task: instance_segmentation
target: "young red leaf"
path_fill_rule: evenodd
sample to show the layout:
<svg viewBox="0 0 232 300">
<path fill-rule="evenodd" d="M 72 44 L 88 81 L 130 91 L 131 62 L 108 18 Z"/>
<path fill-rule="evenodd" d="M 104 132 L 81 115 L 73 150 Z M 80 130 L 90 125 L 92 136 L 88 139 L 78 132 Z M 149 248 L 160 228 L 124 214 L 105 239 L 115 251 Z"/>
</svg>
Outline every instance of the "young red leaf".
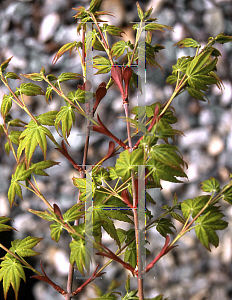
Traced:
<svg viewBox="0 0 232 300">
<path fill-rule="evenodd" d="M 142 272 L 146 272 L 146 273 L 151 269 L 153 268 L 155 264 L 160 258 L 166 254 L 172 249 L 178 246 L 179 245 L 169 247 L 170 236 L 169 238 L 168 234 L 166 237 L 165 244 L 161 251 L 160 252 L 151 263 L 150 262 Z"/>
<path fill-rule="evenodd" d="M 127 269 L 133 273 L 131 274 L 134 274 L 134 270 L 135 270 L 130 264 L 126 263 L 116 255 L 109 249 L 100 243 L 101 246 L 108 251 L 108 253 L 106 252 L 99 252 L 95 254 L 98 255 L 102 255 L 103 257 L 105 256 L 118 262 L 123 265 L 124 268 Z"/>
<path fill-rule="evenodd" d="M 121 194 L 121 195 L 123 202 L 127 204 L 130 208 L 133 208 L 133 206 L 130 201 L 129 197 L 129 193 L 128 193 L 127 189 L 126 189 L 122 191 Z"/>
<path fill-rule="evenodd" d="M 95 112 L 99 104 L 102 99 L 103 98 L 104 98 L 107 92 L 107 90 L 105 86 L 100 86 L 100 84 L 96 91 L 96 99 L 93 109 L 93 113 Z"/>
<path fill-rule="evenodd" d="M 53 204 L 54 213 L 59 216 L 60 219 L 63 220 L 63 217 L 60 209 L 58 205 L 57 204 Z"/>
<path fill-rule="evenodd" d="M 110 137 L 115 141 L 122 147 L 125 149 L 129 148 L 128 147 L 125 143 L 113 135 L 106 127 L 102 122 L 100 119 L 99 115 L 97 115 L 98 123 L 99 121 L 100 126 L 95 125 L 91 125 L 87 127 L 94 131 L 101 133 Z"/>
<path fill-rule="evenodd" d="M 133 72 L 131 68 L 127 66 L 122 70 L 122 75 L 124 80 L 125 86 L 125 97 L 128 98 L 128 91 L 130 80 L 132 76 Z"/>
<path fill-rule="evenodd" d="M 112 78 L 119 88 L 123 99 L 125 98 L 124 94 L 123 83 L 122 71 L 121 67 L 116 66 L 112 66 L 111 71 L 111 76 Z"/>
</svg>

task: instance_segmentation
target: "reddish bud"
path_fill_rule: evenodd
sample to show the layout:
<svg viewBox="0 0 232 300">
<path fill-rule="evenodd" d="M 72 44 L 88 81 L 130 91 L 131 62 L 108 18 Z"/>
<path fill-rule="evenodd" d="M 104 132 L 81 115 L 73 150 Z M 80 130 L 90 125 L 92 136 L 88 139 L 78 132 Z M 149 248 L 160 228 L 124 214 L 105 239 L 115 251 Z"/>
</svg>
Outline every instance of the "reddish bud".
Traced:
<svg viewBox="0 0 232 300">
<path fill-rule="evenodd" d="M 132 76 L 133 71 L 132 70 L 130 67 L 126 66 L 124 69 L 123 67 L 122 74 L 124 80 L 125 86 L 125 98 L 128 98 L 128 92 L 130 80 Z"/>
<path fill-rule="evenodd" d="M 60 209 L 58 205 L 57 204 L 53 204 L 54 213 L 59 216 L 60 220 L 63 220 L 63 217 Z"/>
<path fill-rule="evenodd" d="M 124 203 L 125 203 L 131 208 L 133 208 L 133 206 L 130 201 L 129 196 L 129 194 L 127 190 L 126 189 L 122 191 L 121 194 L 122 199 Z"/>
<path fill-rule="evenodd" d="M 120 91 L 123 99 L 125 99 L 125 96 L 123 86 L 123 80 L 121 67 L 116 66 L 112 66 L 111 71 L 111 76 L 112 78 L 119 88 Z"/>
</svg>

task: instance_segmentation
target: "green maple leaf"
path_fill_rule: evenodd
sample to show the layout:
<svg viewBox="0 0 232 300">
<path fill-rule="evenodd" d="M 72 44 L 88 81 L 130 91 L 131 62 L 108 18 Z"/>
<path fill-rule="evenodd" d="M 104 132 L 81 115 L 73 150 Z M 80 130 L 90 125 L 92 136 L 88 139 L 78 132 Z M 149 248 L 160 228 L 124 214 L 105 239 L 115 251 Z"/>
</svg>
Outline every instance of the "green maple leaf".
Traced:
<svg viewBox="0 0 232 300">
<path fill-rule="evenodd" d="M 207 180 L 203 181 L 201 184 L 201 189 L 205 192 L 220 192 L 221 188 L 220 190 L 220 183 L 214 178 L 212 177 Z"/>
<path fill-rule="evenodd" d="M 152 171 L 151 175 L 156 183 L 160 186 L 160 181 L 161 179 L 167 181 L 179 183 L 181 182 L 183 182 L 176 178 L 177 177 L 187 177 L 187 175 L 181 170 L 174 167 L 169 166 L 162 163 L 151 158 L 147 162 L 147 167 L 149 171 Z"/>
<path fill-rule="evenodd" d="M 195 199 L 190 199 L 184 200 L 181 204 L 181 209 L 184 217 L 186 220 L 189 216 L 189 214 L 191 214 L 193 218 L 197 215 L 206 204 L 209 201 L 210 197 L 209 195 L 202 195 L 204 196 L 200 196 L 193 198 Z"/>
<path fill-rule="evenodd" d="M 60 125 L 61 122 L 62 124 L 62 134 L 66 142 L 68 143 L 67 139 L 70 134 L 71 128 L 75 121 L 75 115 L 71 105 L 69 105 L 61 107 L 61 109 L 57 114 L 55 122 L 55 127 L 58 133 L 58 128 Z"/>
<path fill-rule="evenodd" d="M 58 112 L 56 111 L 51 111 L 41 114 L 35 118 L 39 121 L 40 124 L 44 125 L 53 126 L 56 118 L 56 116 Z"/>
<path fill-rule="evenodd" d="M 53 141 L 55 140 L 54 139 L 50 131 L 45 127 L 39 124 L 32 120 L 31 120 L 27 126 L 26 124 L 26 129 L 21 133 L 20 138 L 19 146 L 17 152 L 17 156 L 19 160 L 23 150 L 25 149 L 26 160 L 27 166 L 29 166 L 33 154 L 38 144 L 39 145 L 43 153 L 45 161 L 46 159 L 47 143 L 46 136 L 47 136 Z"/>
<path fill-rule="evenodd" d="M 175 226 L 173 224 L 172 220 L 164 218 L 160 218 L 162 219 L 158 220 L 156 228 L 159 233 L 164 237 L 166 237 L 167 234 L 173 234 L 173 232 L 171 228 L 174 228 L 175 230 Z"/>
<path fill-rule="evenodd" d="M 5 231 L 9 231 L 15 229 L 9 225 L 3 224 L 6 223 L 11 220 L 13 219 L 3 216 L 1 216 L 0 219 L 0 232 Z"/>
<path fill-rule="evenodd" d="M 178 149 L 178 147 L 172 145 L 166 144 L 163 144 L 159 145 L 155 145 L 151 147 L 150 154 L 153 159 L 161 162 L 166 165 L 177 168 L 177 169 L 182 170 L 182 168 L 185 164 L 185 163 L 181 157 L 175 152 L 179 152 Z"/>
<path fill-rule="evenodd" d="M 214 245 L 216 247 L 218 247 L 219 243 L 219 239 L 215 231 L 216 230 L 221 230 L 225 229 L 228 225 L 229 224 L 225 221 L 220 219 L 225 216 L 221 213 L 214 211 L 209 211 L 204 215 L 197 218 L 196 222 L 197 226 L 195 227 L 195 231 L 197 236 L 201 243 L 205 246 L 207 250 L 211 251 L 209 245 L 210 243 Z"/>
<path fill-rule="evenodd" d="M 3 281 L 4 300 L 5 299 L 6 300 L 8 291 L 10 286 L 11 285 L 14 291 L 16 300 L 18 299 L 18 293 L 20 285 L 20 283 L 21 277 L 26 283 L 26 278 L 25 273 L 22 266 L 16 259 L 12 258 L 13 259 L 8 259 L 1 262 L 0 267 L 0 281 L 4 280 Z"/>
<path fill-rule="evenodd" d="M 10 95 L 4 95 L 2 100 L 1 107 L 1 114 L 4 119 L 5 117 L 9 112 L 12 106 L 12 101 L 13 97 L 10 93 Z"/>
<path fill-rule="evenodd" d="M 126 150 L 120 153 L 120 155 L 116 162 L 115 166 L 115 170 L 118 176 L 122 178 L 124 180 L 128 179 L 131 175 L 131 172 L 132 170 L 137 171 L 138 169 L 138 165 L 143 165 L 144 160 L 143 157 L 144 156 L 143 151 L 142 149 L 137 149 L 130 153 L 129 154 L 129 150 Z"/>
<path fill-rule="evenodd" d="M 76 204 L 69 209 L 63 214 L 63 218 L 64 222 L 70 222 L 74 221 L 78 219 L 86 212 L 79 210 L 84 207 L 83 206 L 82 204 Z"/>
<path fill-rule="evenodd" d="M 33 256 L 41 254 L 31 249 L 32 248 L 38 244 L 42 239 L 42 238 L 27 236 L 29 237 L 24 238 L 23 240 L 17 239 L 12 242 L 11 243 L 12 247 L 9 249 L 11 252 L 16 254 L 21 257 L 26 257 Z"/>
<path fill-rule="evenodd" d="M 14 174 L 12 174 L 12 177 L 10 186 L 8 192 L 8 198 L 11 208 L 14 202 L 15 198 L 16 194 L 17 195 L 23 200 L 21 187 L 18 181 L 26 181 L 30 176 L 34 169 L 33 167 L 26 170 L 26 167 L 25 162 L 23 162 L 18 165 Z"/>
<path fill-rule="evenodd" d="M 55 221 L 54 222 L 54 223 L 50 225 L 51 233 L 51 237 L 54 241 L 58 242 L 63 231 L 63 226 L 59 223 Z"/>
<path fill-rule="evenodd" d="M 131 49 L 129 45 L 128 46 L 128 42 L 123 41 L 125 40 L 120 40 L 122 41 L 119 41 L 113 44 L 113 45 L 111 49 L 113 57 L 114 57 L 115 55 L 116 59 L 122 55 L 123 55 L 125 50 L 127 49 Z"/>
<path fill-rule="evenodd" d="M 196 41 L 191 38 L 186 38 L 184 39 L 183 39 L 180 41 L 174 44 L 174 46 L 178 45 L 180 49 L 181 48 L 186 47 L 199 48 L 202 46 Z"/>
<path fill-rule="evenodd" d="M 71 253 L 70 256 L 70 262 L 72 265 L 75 261 L 78 271 L 79 269 L 80 273 L 84 275 L 84 268 L 87 270 L 89 270 L 89 266 L 91 259 L 91 257 L 89 249 L 86 247 L 85 242 L 84 240 L 80 239 L 77 241 L 78 240 L 73 240 L 70 244 Z"/>
<path fill-rule="evenodd" d="M 133 267 L 135 268 L 137 264 L 137 257 L 136 250 L 136 246 L 132 248 L 127 248 L 125 252 L 124 261 L 128 263 Z"/>
<path fill-rule="evenodd" d="M 118 236 L 117 233 L 114 223 L 108 216 L 107 211 L 106 211 L 101 208 L 94 208 L 93 213 L 93 217 L 94 221 L 103 221 L 102 224 L 102 226 L 107 233 L 114 239 L 119 246 L 120 246 L 120 241 Z"/>
</svg>

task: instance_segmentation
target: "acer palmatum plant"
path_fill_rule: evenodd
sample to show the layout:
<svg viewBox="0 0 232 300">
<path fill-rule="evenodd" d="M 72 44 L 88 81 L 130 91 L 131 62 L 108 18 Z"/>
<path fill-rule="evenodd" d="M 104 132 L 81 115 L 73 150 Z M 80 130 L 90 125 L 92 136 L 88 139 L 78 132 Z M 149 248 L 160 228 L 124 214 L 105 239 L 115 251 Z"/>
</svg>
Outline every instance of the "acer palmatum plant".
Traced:
<svg viewBox="0 0 232 300">
<path fill-rule="evenodd" d="M 19 75 L 6 71 L 12 56 L 0 65 L 1 82 L 9 89 L 9 94 L 2 97 L 1 112 L 3 122 L 0 126 L 0 134 L 6 139 L 5 148 L 8 155 L 13 155 L 17 165 L 12 177 L 8 193 L 9 203 L 11 207 L 22 197 L 22 188 L 32 191 L 47 207 L 45 211 L 28 210 L 33 214 L 47 221 L 51 231 L 51 238 L 58 243 L 63 231 L 67 231 L 70 236 L 70 264 L 66 287 L 61 287 L 48 277 L 41 262 L 41 270 L 35 270 L 27 261 L 28 257 L 38 255 L 32 248 L 42 241 L 41 237 L 29 237 L 14 240 L 8 250 L 1 242 L 0 247 L 7 252 L 0 263 L 0 280 L 3 284 L 4 296 L 6 300 L 9 287 L 13 287 L 17 299 L 21 279 L 25 281 L 25 267 L 34 272 L 33 277 L 50 285 L 67 300 L 73 298 L 77 295 L 99 276 L 104 277 L 108 266 L 113 260 L 130 273 L 126 280 L 126 295 L 110 290 L 104 295 L 100 293 L 96 299 L 146 299 L 143 281 L 146 274 L 154 267 L 155 263 L 175 247 L 178 240 L 188 232 L 194 229 L 197 237 L 206 249 L 210 251 L 210 244 L 216 247 L 220 244 L 216 231 L 225 229 L 228 225 L 218 203 L 223 200 L 232 203 L 232 180 L 222 188 L 216 178 L 211 178 L 201 183 L 201 189 L 208 194 L 179 202 L 176 195 L 171 203 L 163 207 L 164 213 L 154 219 L 146 204 L 156 205 L 155 199 L 150 196 L 149 189 L 162 189 L 161 180 L 179 183 L 182 178 L 186 178 L 185 170 L 187 166 L 177 146 L 173 144 L 176 135 L 183 134 L 171 126 L 178 121 L 171 106 L 172 101 L 185 90 L 195 99 L 206 101 L 205 92 L 215 83 L 222 90 L 222 82 L 215 72 L 220 51 L 213 46 L 218 43 L 223 44 L 232 41 L 232 37 L 221 34 L 209 38 L 207 44 L 203 47 L 196 41 L 190 38 L 186 38 L 175 44 L 181 47 L 190 47 L 195 49 L 195 55 L 181 57 L 173 67 L 173 72 L 167 79 L 167 84 L 173 85 L 173 94 L 164 104 L 156 102 L 148 106 L 140 105 L 129 108 L 129 89 L 138 89 L 138 94 L 143 92 L 140 74 L 135 71 L 135 66 L 141 64 L 161 68 L 155 59 L 155 54 L 165 47 L 152 43 L 153 33 L 157 30 L 173 30 L 169 26 L 158 24 L 156 18 L 150 18 L 152 8 L 145 12 L 137 5 L 140 22 L 133 25 L 136 37 L 134 42 L 121 40 L 109 45 L 109 35 L 120 37 L 124 33 L 121 29 L 103 22 L 100 18 L 111 13 L 99 10 L 102 0 L 92 0 L 88 11 L 83 7 L 77 7 L 75 16 L 78 20 L 77 32 L 81 35 L 81 41 L 70 42 L 59 49 L 54 58 L 53 64 L 66 52 L 78 51 L 80 57 L 83 74 L 66 72 L 60 75 L 46 74 L 46 70 L 42 67 L 39 73 L 21 75 L 30 80 L 30 83 L 22 83 L 14 92 L 10 86 L 9 80 L 20 79 Z M 59 153 L 68 160 L 76 171 L 72 184 L 77 188 L 78 200 L 66 212 L 62 212 L 57 203 L 52 205 L 43 195 L 37 182 L 37 176 L 47 176 L 45 170 L 60 163 L 47 159 L 47 139 L 51 142 Z M 112 84 L 120 91 L 127 131 L 123 140 L 119 139 L 103 122 L 101 117 L 97 111 L 102 99 L 111 92 Z M 68 139 L 77 115 L 86 121 L 85 144 L 82 164 L 78 164 L 68 150 Z M 62 99 L 63 104 L 58 111 L 48 111 L 36 116 L 32 114 L 24 100 L 25 96 L 42 95 L 49 105 L 54 93 Z M 87 167 L 89 137 L 92 130 L 110 138 L 109 145 L 100 161 L 96 161 L 93 166 Z M 163 247 L 156 257 L 150 258 L 145 235 L 153 226 L 165 239 Z M 108 80 L 95 87 L 94 82 L 88 74 L 87 58 L 92 49 L 100 53 L 92 58 L 92 67 L 98 70 L 94 77 L 100 74 L 108 74 Z M 13 102 L 30 117 L 29 123 L 19 119 L 11 119 L 10 112 Z M 69 80 L 83 81 L 77 89 L 66 94 L 62 91 L 62 83 Z M 87 278 L 76 290 L 72 288 L 74 267 Z M 114 251 L 105 246 L 102 236 L 103 230 L 111 237 L 118 250 Z M 14 230 L 12 226 L 5 224 L 12 219 L 6 216 L 0 216 L 0 231 Z M 44 160 L 37 162 L 32 159 L 37 146 L 41 148 Z M 94 257 L 103 256 L 108 260 L 105 264 L 92 266 Z M 61 145 L 57 142 L 50 129 L 53 125 L 63 139 Z M 114 166 L 102 167 L 103 162 L 116 155 L 116 162 Z M 137 290 L 130 291 L 130 276 L 137 278 Z M 131 228 L 127 230 L 116 226 L 116 220 L 130 224 Z M 45 81 L 46 91 L 31 81 Z M 181 229 L 174 233 L 174 219 L 180 223 Z M 153 300 L 162 300 L 165 295 L 154 295 Z M 151 262 L 146 264 L 146 254 Z"/>
</svg>

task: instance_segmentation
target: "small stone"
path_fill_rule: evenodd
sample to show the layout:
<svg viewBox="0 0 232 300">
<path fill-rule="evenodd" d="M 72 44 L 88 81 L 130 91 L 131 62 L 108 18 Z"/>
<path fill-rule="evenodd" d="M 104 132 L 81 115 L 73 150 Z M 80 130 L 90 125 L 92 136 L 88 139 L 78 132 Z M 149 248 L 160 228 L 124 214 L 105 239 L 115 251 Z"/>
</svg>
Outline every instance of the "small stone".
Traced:
<svg viewBox="0 0 232 300">
<path fill-rule="evenodd" d="M 202 109 L 199 114 L 199 122 L 201 126 L 205 126 L 214 124 L 214 123 L 216 119 L 214 114 L 212 110 L 208 109 Z"/>
<path fill-rule="evenodd" d="M 115 26 L 120 27 L 124 21 L 125 17 L 125 8 L 124 1 L 120 0 L 114 1 L 108 0 L 104 0 L 106 1 L 103 1 L 101 9 L 104 11 L 107 11 L 112 12 L 115 17 L 109 16 L 104 16 L 104 20 L 107 21 L 110 25 L 114 25 Z"/>
<path fill-rule="evenodd" d="M 48 41 L 49 40 L 53 37 L 56 30 L 58 26 L 60 21 L 60 17 L 59 14 L 55 13 L 50 13 L 43 18 L 40 28 L 39 33 L 38 40 L 43 43 Z"/>
<path fill-rule="evenodd" d="M 172 31 L 171 35 L 174 42 L 177 42 L 181 40 L 185 37 L 185 31 L 183 25 L 180 23 L 176 23 L 173 29 L 173 33 Z"/>
<path fill-rule="evenodd" d="M 228 80 L 224 81 L 223 82 L 224 87 L 225 85 L 225 89 L 223 89 L 223 93 L 221 94 L 220 103 L 223 105 L 221 106 L 226 106 L 231 104 L 232 98 L 232 85 L 230 81 Z"/>
<path fill-rule="evenodd" d="M 10 208 L 8 200 L 5 196 L 4 194 L 0 194 L 0 216 L 6 216 L 10 214 Z"/>
<path fill-rule="evenodd" d="M 203 19 L 206 29 L 209 33 L 210 35 L 215 36 L 221 32 L 223 32 L 225 29 L 224 17 L 222 11 L 218 6 L 217 8 L 206 10 L 205 15 L 204 13 Z"/>
<path fill-rule="evenodd" d="M 223 151 L 224 147 L 224 143 L 223 141 L 219 136 L 215 135 L 211 137 L 207 148 L 208 153 L 212 156 L 216 156 L 220 154 Z"/>
<path fill-rule="evenodd" d="M 187 148 L 194 146 L 194 147 L 199 146 L 204 146 L 208 143 L 209 137 L 209 130 L 206 128 L 198 128 L 196 129 L 192 129 L 184 133 L 185 135 L 185 137 L 179 139 L 180 145 L 180 146 L 184 148 L 184 149 Z"/>
</svg>

